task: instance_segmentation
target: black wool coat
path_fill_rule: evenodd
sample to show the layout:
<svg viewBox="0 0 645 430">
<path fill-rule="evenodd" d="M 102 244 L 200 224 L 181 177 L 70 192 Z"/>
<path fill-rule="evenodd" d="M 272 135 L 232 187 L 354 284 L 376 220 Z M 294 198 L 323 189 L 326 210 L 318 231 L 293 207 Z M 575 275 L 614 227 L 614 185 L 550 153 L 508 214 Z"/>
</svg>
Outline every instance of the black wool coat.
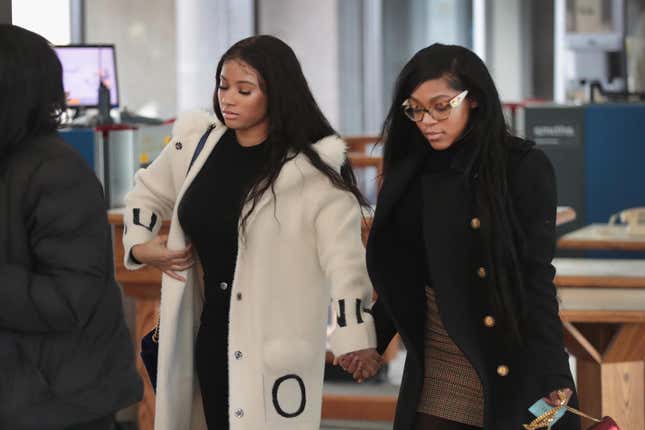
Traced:
<svg viewBox="0 0 645 430">
<path fill-rule="evenodd" d="M 123 315 L 121 291 L 115 281 L 110 231 L 101 187 L 95 175 L 77 152 L 54 134 L 24 141 L 18 150 L 0 158 L 0 429 L 58 429 L 106 416 L 141 399 L 142 385 L 135 367 L 133 346 Z"/>
<path fill-rule="evenodd" d="M 528 311 L 522 330 L 522 347 L 514 346 L 500 324 L 490 327 L 483 323 L 487 316 L 495 317 L 487 290 L 492 287 L 490 272 L 491 256 L 481 237 L 489 231 L 490 221 L 480 206 L 475 191 L 478 181 L 477 167 L 479 146 L 465 141 L 447 170 L 424 176 L 422 228 L 429 276 L 446 330 L 473 366 L 480 378 L 484 394 L 484 427 L 491 430 L 517 430 L 534 418 L 528 411 L 530 405 L 553 390 L 574 387 L 563 342 L 563 334 L 553 280 L 555 271 L 551 263 L 555 248 L 556 189 L 553 168 L 544 154 L 527 142 L 516 138 L 509 155 L 508 174 L 513 204 L 525 241 L 521 262 L 526 292 L 524 300 Z M 377 328 L 379 352 L 385 349 L 397 331 L 408 350 L 393 430 L 412 430 L 424 377 L 424 331 L 426 318 L 425 279 L 400 242 L 400 224 L 396 221 L 397 203 L 419 170 L 422 158 L 412 153 L 388 172 L 381 189 L 367 247 L 367 263 L 370 276 L 379 297 L 372 310 Z M 581 423 L 574 415 L 568 414 L 554 426 L 554 430 L 578 430 Z M 572 405 L 577 404 L 574 394 Z"/>
</svg>

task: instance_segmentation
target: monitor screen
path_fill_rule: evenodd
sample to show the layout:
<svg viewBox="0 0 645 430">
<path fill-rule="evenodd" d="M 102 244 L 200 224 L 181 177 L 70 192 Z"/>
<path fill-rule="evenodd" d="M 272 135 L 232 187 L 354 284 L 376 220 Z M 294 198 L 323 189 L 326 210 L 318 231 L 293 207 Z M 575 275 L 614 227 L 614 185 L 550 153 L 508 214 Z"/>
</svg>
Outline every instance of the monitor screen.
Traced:
<svg viewBox="0 0 645 430">
<path fill-rule="evenodd" d="M 98 90 L 101 78 L 110 91 L 110 103 L 112 107 L 118 107 L 119 103 L 115 55 L 114 45 L 68 45 L 66 46 L 58 46 L 54 48 L 61 62 L 63 70 L 63 81 L 69 107 L 98 107 Z"/>
</svg>

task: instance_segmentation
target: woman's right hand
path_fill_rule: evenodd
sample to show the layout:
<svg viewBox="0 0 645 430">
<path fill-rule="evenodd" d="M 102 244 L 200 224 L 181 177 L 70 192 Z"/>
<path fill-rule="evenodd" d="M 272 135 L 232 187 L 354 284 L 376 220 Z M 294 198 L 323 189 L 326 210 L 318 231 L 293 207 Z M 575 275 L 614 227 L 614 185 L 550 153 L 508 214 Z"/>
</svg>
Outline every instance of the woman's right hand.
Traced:
<svg viewBox="0 0 645 430">
<path fill-rule="evenodd" d="M 174 251 L 167 248 L 167 235 L 161 235 L 145 243 L 133 246 L 131 250 L 132 256 L 141 263 L 155 267 L 170 277 L 180 281 L 185 282 L 185 278 L 177 273 L 188 269 L 194 265 L 193 253 L 191 244 L 181 250 Z"/>
</svg>

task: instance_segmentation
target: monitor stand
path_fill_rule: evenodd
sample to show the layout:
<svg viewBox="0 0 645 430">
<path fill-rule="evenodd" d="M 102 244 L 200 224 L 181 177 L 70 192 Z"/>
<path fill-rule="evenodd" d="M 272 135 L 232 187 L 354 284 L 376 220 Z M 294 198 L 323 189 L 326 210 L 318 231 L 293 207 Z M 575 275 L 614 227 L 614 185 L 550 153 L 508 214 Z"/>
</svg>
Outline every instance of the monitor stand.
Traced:
<svg viewBox="0 0 645 430">
<path fill-rule="evenodd" d="M 102 119 L 96 109 L 89 109 L 85 107 L 69 107 L 74 112 L 65 118 L 70 118 L 62 124 L 67 127 L 94 127 L 98 125 L 110 124 L 114 121 L 106 122 L 100 121 Z"/>
</svg>

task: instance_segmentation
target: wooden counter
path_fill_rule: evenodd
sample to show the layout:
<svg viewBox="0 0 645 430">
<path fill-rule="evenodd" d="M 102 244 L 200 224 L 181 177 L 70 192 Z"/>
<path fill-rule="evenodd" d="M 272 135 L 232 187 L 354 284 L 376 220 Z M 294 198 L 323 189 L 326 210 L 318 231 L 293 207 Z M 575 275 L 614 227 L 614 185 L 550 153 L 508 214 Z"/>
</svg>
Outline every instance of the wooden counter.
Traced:
<svg viewBox="0 0 645 430">
<path fill-rule="evenodd" d="M 555 259 L 554 264 L 557 270 L 556 280 L 567 349 L 577 358 L 577 379 L 581 410 L 593 416 L 612 416 L 623 429 L 645 429 L 645 260 Z M 586 421 L 583 429 L 593 423 Z"/>
<path fill-rule="evenodd" d="M 574 209 L 570 207 L 564 206 L 558 206 L 556 213 L 556 225 L 562 225 L 573 221 L 576 219 L 577 215 Z"/>
<path fill-rule="evenodd" d="M 601 250 L 624 251 L 645 251 L 645 235 L 632 235 L 627 232 L 627 227 L 619 225 L 597 224 L 592 224 L 569 233 L 560 238 L 558 242 L 558 247 L 562 249 L 585 250 Z"/>
</svg>

